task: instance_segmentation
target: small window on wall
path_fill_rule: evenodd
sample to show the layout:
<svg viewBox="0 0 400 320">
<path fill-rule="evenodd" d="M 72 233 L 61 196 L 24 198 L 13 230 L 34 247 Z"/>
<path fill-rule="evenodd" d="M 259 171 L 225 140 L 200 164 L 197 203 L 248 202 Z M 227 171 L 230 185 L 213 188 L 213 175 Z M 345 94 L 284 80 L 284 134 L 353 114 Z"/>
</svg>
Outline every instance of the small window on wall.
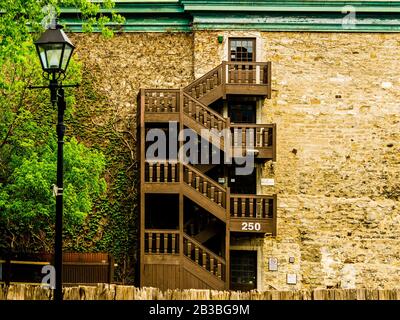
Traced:
<svg viewBox="0 0 400 320">
<path fill-rule="evenodd" d="M 255 61 L 255 54 L 256 38 L 229 38 L 229 61 L 246 62 L 250 62 Z"/>
</svg>

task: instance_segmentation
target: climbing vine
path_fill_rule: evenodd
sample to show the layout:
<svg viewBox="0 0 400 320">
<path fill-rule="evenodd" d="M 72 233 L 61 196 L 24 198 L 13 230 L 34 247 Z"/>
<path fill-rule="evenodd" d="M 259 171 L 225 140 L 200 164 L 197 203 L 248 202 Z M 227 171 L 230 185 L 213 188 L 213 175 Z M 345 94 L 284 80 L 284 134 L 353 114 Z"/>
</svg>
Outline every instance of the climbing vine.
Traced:
<svg viewBox="0 0 400 320">
<path fill-rule="evenodd" d="M 110 111 L 107 97 L 99 93 L 94 84 L 91 73 L 87 72 L 83 76 L 83 84 L 76 94 L 79 101 L 69 122 L 75 135 L 94 149 L 101 150 L 104 154 L 107 162 L 105 176 L 108 187 L 107 193 L 97 201 L 95 210 L 89 214 L 89 218 L 81 228 L 82 239 L 74 244 L 72 248 L 76 251 L 85 251 L 90 250 L 95 251 L 110 252 L 113 256 L 117 265 L 115 276 L 117 280 L 128 283 L 133 281 L 136 259 L 137 233 L 136 211 L 137 199 L 136 187 L 137 171 L 133 152 L 135 142 L 133 134 L 128 130 L 123 130 L 116 128 L 121 126 L 121 119 Z M 93 119 L 104 114 L 110 115 L 106 117 L 107 121 L 97 124 Z M 128 123 L 122 123 L 122 127 L 129 127 Z"/>
<path fill-rule="evenodd" d="M 44 1 L 28 0 L 7 1 L 0 0 L 0 71 L 0 234 L 0 251 L 52 252 L 54 233 L 55 200 L 50 187 L 55 182 L 56 166 L 56 136 L 55 131 L 56 113 L 49 102 L 48 92 L 41 90 L 36 91 L 28 90 L 29 85 L 45 85 L 33 43 L 41 29 L 40 23 L 44 17 L 43 6 L 51 4 L 58 8 L 59 4 L 79 7 L 86 22 L 84 31 L 92 31 L 94 27 L 99 28 L 106 37 L 112 36 L 113 30 L 105 25 L 112 20 L 118 23 L 123 21 L 122 17 L 112 14 L 111 18 L 99 14 L 100 5 L 87 0 Z M 134 277 L 136 239 L 135 202 L 135 172 L 133 148 L 134 138 L 128 129 L 119 129 L 126 126 L 118 117 L 112 116 L 102 124 L 96 124 L 93 119 L 108 112 L 107 97 L 100 95 L 92 82 L 90 73 L 82 75 L 83 67 L 76 57 L 71 62 L 67 76 L 68 82 L 81 84 L 80 89 L 67 89 L 66 135 L 65 158 L 64 250 L 82 252 L 107 252 L 113 255 L 117 264 L 115 279 L 126 283 L 132 282 Z M 112 7 L 112 1 L 104 1 L 102 5 Z"/>
</svg>

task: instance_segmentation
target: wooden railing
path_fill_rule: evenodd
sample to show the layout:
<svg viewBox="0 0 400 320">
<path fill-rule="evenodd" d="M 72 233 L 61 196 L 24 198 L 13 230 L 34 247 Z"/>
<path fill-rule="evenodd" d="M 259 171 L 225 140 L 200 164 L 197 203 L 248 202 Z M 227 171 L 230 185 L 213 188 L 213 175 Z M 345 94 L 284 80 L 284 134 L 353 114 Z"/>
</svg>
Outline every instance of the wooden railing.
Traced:
<svg viewBox="0 0 400 320">
<path fill-rule="evenodd" d="M 223 117 L 217 112 L 211 109 L 194 98 L 187 93 L 185 91 L 183 94 L 183 113 L 192 118 L 201 124 L 208 129 L 216 129 L 220 131 L 223 129 L 227 128 L 228 124 L 227 120 Z"/>
<path fill-rule="evenodd" d="M 223 62 L 222 65 L 223 71 L 225 74 L 226 84 L 238 84 L 267 85 L 271 85 L 271 62 Z"/>
<path fill-rule="evenodd" d="M 158 162 L 154 161 L 146 160 L 145 165 L 145 182 L 169 183 L 179 182 L 179 163 L 176 161 L 172 161 Z"/>
<path fill-rule="evenodd" d="M 216 88 L 222 84 L 222 78 L 223 80 L 222 71 L 222 63 L 216 67 L 199 78 L 184 88 L 184 92 L 188 93 L 191 96 L 196 99 L 200 98 L 212 90 Z"/>
<path fill-rule="evenodd" d="M 258 195 L 251 195 L 231 194 L 230 200 L 231 202 L 230 207 L 230 211 L 231 217 L 238 218 L 274 218 L 275 206 L 276 204 L 274 196 Z"/>
<path fill-rule="evenodd" d="M 250 147 L 267 148 L 273 146 L 274 137 L 275 133 L 275 125 L 271 124 L 231 124 L 230 127 L 232 132 L 233 144 L 234 147 Z M 247 140 L 246 133 L 250 141 L 250 145 L 248 145 Z"/>
<path fill-rule="evenodd" d="M 179 108 L 180 104 L 179 100 L 180 96 L 180 89 L 147 89 L 143 91 L 145 96 L 144 101 L 145 106 L 144 109 L 146 113 L 153 113 L 168 112 L 170 113 L 179 112 Z"/>
<path fill-rule="evenodd" d="M 224 128 L 223 124 L 219 124 L 219 120 L 226 120 L 216 112 L 202 104 L 197 100 L 211 91 L 225 85 L 256 85 L 271 86 L 271 62 L 227 62 L 225 61 L 183 89 L 183 92 L 186 96 L 184 104 L 185 108 L 191 115 L 200 116 L 206 113 L 203 123 L 212 122 L 214 117 L 215 122 L 213 126 L 211 123 L 206 127 L 213 128 Z M 180 89 L 144 89 L 144 111 L 147 113 L 172 113 L 179 112 L 180 103 Z M 270 94 L 270 87 L 268 90 L 268 97 Z M 194 100 L 188 100 L 189 96 Z M 201 121 L 197 117 L 196 121 Z M 211 119 L 206 118 L 210 115 Z M 199 108 L 198 112 L 195 111 Z"/>
<path fill-rule="evenodd" d="M 227 62 L 225 61 L 184 88 L 184 92 L 189 93 L 194 99 L 199 99 L 206 94 L 221 85 L 228 84 L 237 84 L 244 85 L 242 84 L 261 85 L 271 85 L 271 62 Z"/>
<path fill-rule="evenodd" d="M 224 208 L 226 208 L 226 196 L 227 190 L 216 182 L 205 175 L 190 165 L 186 164 L 183 167 L 183 180 L 186 184 L 190 186 L 198 192 L 202 194 L 215 203 Z"/>
<path fill-rule="evenodd" d="M 201 266 L 208 271 L 220 279 L 225 281 L 225 268 L 226 264 L 223 258 L 215 254 L 200 243 L 194 239 L 185 234 L 184 233 L 183 240 L 183 244 L 184 248 L 183 251 L 184 255 L 191 259 L 192 261 Z"/>
<path fill-rule="evenodd" d="M 179 230 L 159 230 L 149 229 L 145 231 L 145 254 L 179 254 Z"/>
</svg>

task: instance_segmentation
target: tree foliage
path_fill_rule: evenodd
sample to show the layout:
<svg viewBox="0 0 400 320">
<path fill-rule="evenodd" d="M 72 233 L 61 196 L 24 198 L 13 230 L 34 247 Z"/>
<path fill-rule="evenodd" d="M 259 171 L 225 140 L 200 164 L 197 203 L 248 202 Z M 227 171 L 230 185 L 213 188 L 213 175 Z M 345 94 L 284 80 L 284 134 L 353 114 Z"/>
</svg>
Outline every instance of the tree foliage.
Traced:
<svg viewBox="0 0 400 320">
<path fill-rule="evenodd" d="M 46 6 L 53 5 L 58 11 L 61 6 L 73 6 L 79 8 L 87 21 L 86 28 L 90 31 L 96 24 L 108 37 L 113 31 L 105 25 L 112 20 L 121 21 L 121 17 L 112 13 L 111 17 L 99 15 L 100 6 L 112 8 L 112 1 L 104 1 L 100 4 L 85 0 L 49 0 L 0 0 L 0 235 L 0 248 L 11 248 L 15 250 L 48 251 L 52 249 L 55 211 L 55 199 L 52 194 L 51 186 L 56 181 L 56 156 L 57 144 L 55 128 L 57 111 L 53 109 L 49 101 L 49 94 L 44 90 L 29 90 L 28 85 L 45 85 L 33 41 L 43 29 L 42 23 L 49 13 Z M 102 177 L 106 164 L 105 157 L 101 152 L 91 149 L 73 137 L 67 129 L 64 159 L 65 237 L 74 237 L 87 214 L 93 210 L 94 202 L 105 192 L 106 184 Z M 78 61 L 71 60 L 67 76 L 68 82 L 80 82 L 81 67 Z M 73 89 L 67 89 L 67 105 L 66 122 L 73 117 L 73 108 L 74 100 Z"/>
</svg>

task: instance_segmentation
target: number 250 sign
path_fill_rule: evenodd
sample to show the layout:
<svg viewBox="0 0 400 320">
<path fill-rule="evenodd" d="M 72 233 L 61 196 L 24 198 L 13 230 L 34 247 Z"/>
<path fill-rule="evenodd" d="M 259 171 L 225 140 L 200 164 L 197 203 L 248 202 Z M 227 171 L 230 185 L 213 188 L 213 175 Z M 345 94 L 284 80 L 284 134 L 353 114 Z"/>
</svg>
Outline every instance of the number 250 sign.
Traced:
<svg viewBox="0 0 400 320">
<path fill-rule="evenodd" d="M 242 222 L 241 226 L 243 231 L 260 231 L 261 229 L 261 224 L 257 222 L 256 223 L 252 222 Z"/>
</svg>

